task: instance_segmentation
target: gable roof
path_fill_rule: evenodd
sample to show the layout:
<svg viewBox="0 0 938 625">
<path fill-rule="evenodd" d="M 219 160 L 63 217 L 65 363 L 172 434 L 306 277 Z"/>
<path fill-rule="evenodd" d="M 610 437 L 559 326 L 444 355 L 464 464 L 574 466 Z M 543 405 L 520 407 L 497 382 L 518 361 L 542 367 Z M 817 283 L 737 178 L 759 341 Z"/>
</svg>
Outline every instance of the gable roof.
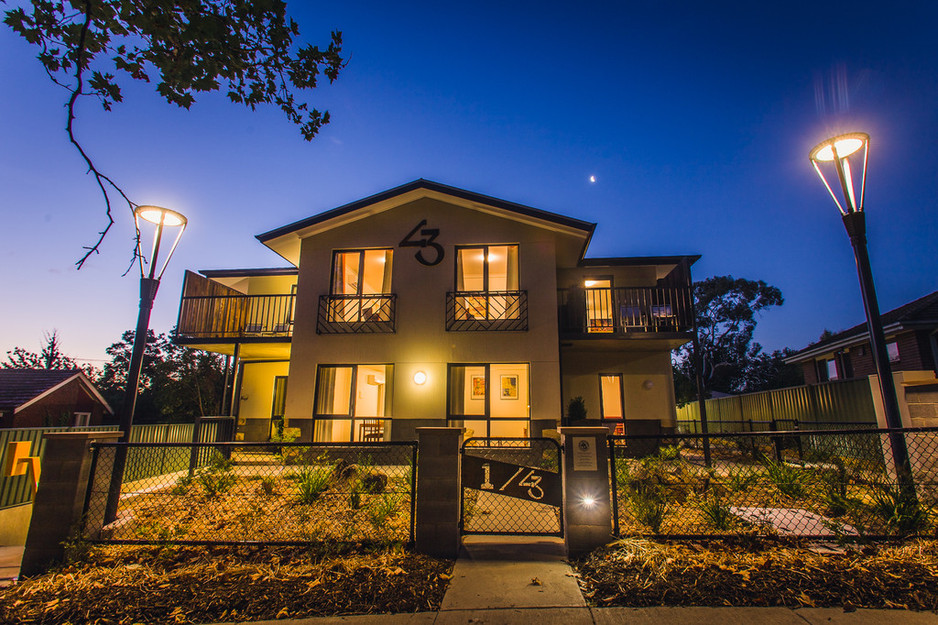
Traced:
<svg viewBox="0 0 938 625">
<path fill-rule="evenodd" d="M 936 291 L 882 314 L 881 320 L 884 331 L 888 334 L 917 326 L 938 325 L 938 291 Z M 811 344 L 787 358 L 786 362 L 800 362 L 830 351 L 852 344 L 867 341 L 869 335 L 866 321 L 834 334 L 824 339 Z"/>
<path fill-rule="evenodd" d="M 13 369 L 0 369 L 0 410 L 7 410 L 11 409 L 17 412 L 77 378 L 90 394 L 102 404 L 107 412 L 113 413 L 112 409 L 84 372 L 79 370 Z"/>
<path fill-rule="evenodd" d="M 597 224 L 511 202 L 423 179 L 414 181 L 255 236 L 259 241 L 292 263 L 297 264 L 300 239 L 406 203 L 424 197 L 434 197 L 442 199 L 457 200 L 461 204 L 480 210 L 498 213 L 523 221 L 549 226 L 583 238 L 581 258 L 587 247 Z"/>
</svg>

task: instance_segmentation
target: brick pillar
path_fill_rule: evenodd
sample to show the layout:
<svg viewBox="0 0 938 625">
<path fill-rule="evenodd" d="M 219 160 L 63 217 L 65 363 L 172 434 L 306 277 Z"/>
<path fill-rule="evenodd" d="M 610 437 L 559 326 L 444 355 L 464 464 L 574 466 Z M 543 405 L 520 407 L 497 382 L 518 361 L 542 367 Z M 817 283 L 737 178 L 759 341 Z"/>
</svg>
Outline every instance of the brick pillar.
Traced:
<svg viewBox="0 0 938 625">
<path fill-rule="evenodd" d="M 42 474 L 33 505 L 33 511 L 21 566 L 21 576 L 26 577 L 43 573 L 54 563 L 63 560 L 65 553 L 65 542 L 76 537 L 91 476 L 91 461 L 90 442 L 117 440 L 121 432 L 58 432 L 45 434 L 46 443 L 42 461 Z"/>
<path fill-rule="evenodd" d="M 416 550 L 421 553 L 442 558 L 456 558 L 460 543 L 459 525 L 461 486 L 461 463 L 460 448 L 464 429 L 455 427 L 417 427 L 418 448 L 415 529 Z"/>
<path fill-rule="evenodd" d="M 560 430 L 564 452 L 564 523 L 566 548 L 569 557 L 577 557 L 612 541 L 612 513 L 610 491 L 607 437 L 610 431 L 605 427 L 562 427 Z"/>
</svg>

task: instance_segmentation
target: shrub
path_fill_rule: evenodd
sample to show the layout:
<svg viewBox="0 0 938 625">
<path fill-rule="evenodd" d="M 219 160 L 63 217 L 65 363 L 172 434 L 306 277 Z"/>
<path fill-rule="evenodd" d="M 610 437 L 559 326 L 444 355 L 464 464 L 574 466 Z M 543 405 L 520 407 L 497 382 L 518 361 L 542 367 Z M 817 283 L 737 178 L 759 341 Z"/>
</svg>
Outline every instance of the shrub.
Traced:
<svg viewBox="0 0 938 625">
<path fill-rule="evenodd" d="M 199 475 L 199 481 L 203 488 L 206 496 L 212 498 L 228 491 L 233 487 L 237 479 L 235 475 L 229 471 L 208 471 Z"/>
<path fill-rule="evenodd" d="M 718 530 L 728 530 L 733 528 L 736 523 L 736 517 L 732 513 L 728 505 L 719 497 L 708 497 L 700 502 L 699 507 L 709 525 Z"/>
<path fill-rule="evenodd" d="M 738 470 L 729 475 L 727 483 L 730 491 L 736 493 L 744 492 L 754 486 L 758 480 L 758 474 L 749 470 Z"/>
<path fill-rule="evenodd" d="M 629 488 L 628 495 L 631 509 L 634 515 L 639 522 L 651 529 L 653 533 L 658 534 L 669 509 L 666 499 L 659 486 L 648 484 L 637 484 Z"/>
<path fill-rule="evenodd" d="M 184 476 L 177 479 L 176 485 L 171 489 L 171 494 L 176 495 L 186 495 L 189 491 L 192 484 L 192 477 L 188 476 Z"/>
<path fill-rule="evenodd" d="M 921 504 L 913 492 L 906 492 L 901 486 L 880 482 L 873 482 L 871 493 L 873 503 L 869 505 L 870 511 L 877 517 L 892 531 L 901 536 L 919 533 L 927 527 L 929 520 L 930 510 Z"/>
<path fill-rule="evenodd" d="M 259 488 L 263 494 L 269 496 L 275 493 L 277 481 L 275 477 L 269 476 L 261 476 L 259 480 Z"/>
<path fill-rule="evenodd" d="M 794 498 L 801 498 L 806 494 L 807 490 L 806 485 L 803 480 L 805 473 L 804 469 L 787 464 L 783 462 L 777 462 L 763 456 L 762 462 L 766 469 L 768 476 L 782 494 Z"/>
<path fill-rule="evenodd" d="M 331 466 L 304 467 L 296 476 L 298 484 L 300 502 L 306 504 L 310 504 L 316 501 L 328 488 L 333 470 Z"/>
<path fill-rule="evenodd" d="M 367 512 L 368 520 L 375 530 L 387 529 L 386 524 L 389 519 L 397 514 L 402 501 L 402 496 L 398 493 L 388 493 L 376 498 Z"/>
</svg>

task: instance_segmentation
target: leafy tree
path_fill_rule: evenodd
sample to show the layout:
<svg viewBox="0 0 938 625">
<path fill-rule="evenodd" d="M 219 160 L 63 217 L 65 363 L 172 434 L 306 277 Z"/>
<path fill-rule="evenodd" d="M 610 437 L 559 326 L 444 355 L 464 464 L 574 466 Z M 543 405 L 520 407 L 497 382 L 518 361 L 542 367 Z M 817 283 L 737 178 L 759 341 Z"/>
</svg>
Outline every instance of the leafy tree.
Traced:
<svg viewBox="0 0 938 625">
<path fill-rule="evenodd" d="M 783 305 L 784 299 L 779 289 L 764 282 L 726 276 L 716 276 L 693 284 L 702 366 L 702 373 L 705 395 L 709 397 L 712 392 L 736 393 L 770 389 L 799 383 L 800 369 L 782 363 L 788 351 L 763 352 L 761 345 L 753 340 L 758 314 L 771 307 Z M 674 351 L 675 389 L 680 404 L 696 398 L 695 363 L 692 345 L 688 344 Z"/>
<path fill-rule="evenodd" d="M 195 417 L 221 414 L 224 388 L 224 359 L 217 355 L 176 345 L 164 334 L 157 335 L 150 329 L 147 338 L 135 411 L 135 422 L 151 422 L 192 421 Z M 95 383 L 112 406 L 121 406 L 126 388 L 126 378 L 133 347 L 135 331 L 125 331 L 120 341 L 113 344 L 105 350 L 112 359 L 106 364 Z"/>
<path fill-rule="evenodd" d="M 37 57 L 51 80 L 67 90 L 67 134 L 92 173 L 104 199 L 108 221 L 96 242 L 77 263 L 79 268 L 99 247 L 114 221 L 110 193 L 117 192 L 132 211 L 135 205 L 122 189 L 96 166 L 75 135 L 76 104 L 80 96 L 95 96 L 107 111 L 124 97 L 117 76 L 145 82 L 156 80 L 156 91 L 168 102 L 188 109 L 195 102 L 196 94 L 224 89 L 229 100 L 255 109 L 258 104 L 276 104 L 299 129 L 306 140 L 311 140 L 330 116 L 297 99 L 294 92 L 316 88 L 321 73 L 333 82 L 344 65 L 341 33 L 333 30 L 328 48 L 294 44 L 300 33 L 296 22 L 287 17 L 285 0 L 68 0 L 31 0 L 27 8 L 17 7 L 6 12 L 4 22 L 28 42 L 40 48 Z"/>
<path fill-rule="evenodd" d="M 57 329 L 49 333 L 44 333 L 44 343 L 38 354 L 21 347 L 17 347 L 7 352 L 7 360 L 0 364 L 0 368 L 11 369 L 44 369 L 67 370 L 81 369 L 90 375 L 92 371 L 91 367 L 79 365 L 74 359 L 64 354 L 61 350 L 61 345 L 57 335 Z"/>
</svg>

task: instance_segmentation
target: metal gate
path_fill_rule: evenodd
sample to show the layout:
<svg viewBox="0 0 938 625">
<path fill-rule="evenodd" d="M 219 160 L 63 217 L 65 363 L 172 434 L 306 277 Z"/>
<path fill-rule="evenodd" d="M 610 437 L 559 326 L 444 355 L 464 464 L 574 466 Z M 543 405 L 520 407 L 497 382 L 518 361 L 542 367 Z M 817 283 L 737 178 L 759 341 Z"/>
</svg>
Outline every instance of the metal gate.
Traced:
<svg viewBox="0 0 938 625">
<path fill-rule="evenodd" d="M 463 534 L 563 535 L 561 456 L 561 446 L 555 440 L 546 438 L 469 438 L 462 445 L 462 483 L 460 529 Z"/>
</svg>

